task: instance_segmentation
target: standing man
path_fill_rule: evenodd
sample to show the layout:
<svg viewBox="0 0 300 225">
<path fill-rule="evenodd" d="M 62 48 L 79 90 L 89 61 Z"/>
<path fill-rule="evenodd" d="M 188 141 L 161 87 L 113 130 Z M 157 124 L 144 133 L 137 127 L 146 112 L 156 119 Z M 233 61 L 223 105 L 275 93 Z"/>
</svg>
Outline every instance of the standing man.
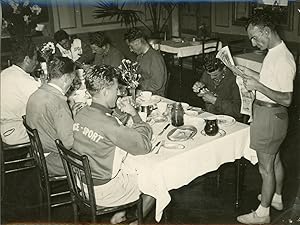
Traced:
<svg viewBox="0 0 300 225">
<path fill-rule="evenodd" d="M 40 84 L 29 74 L 34 71 L 38 63 L 37 58 L 37 53 L 35 45 L 29 40 L 22 40 L 13 45 L 14 60 L 15 60 L 14 64 L 2 71 L 0 76 L 1 82 L 1 99 L 0 103 L 1 113 L 1 137 L 4 143 L 11 145 L 24 143 L 29 141 L 25 128 L 23 124 L 22 116 L 25 115 L 27 101 L 32 93 L 37 90 Z"/>
<path fill-rule="evenodd" d="M 124 38 L 129 47 L 130 51 L 131 51 L 138 55 L 137 60 L 140 65 L 140 73 L 142 76 L 140 83 L 139 89 L 145 91 L 150 91 L 154 94 L 162 96 L 166 95 L 165 94 L 166 85 L 167 79 L 167 71 L 165 63 L 163 58 L 161 54 L 150 46 L 146 40 L 145 36 L 141 30 L 137 28 L 132 28 L 125 34 Z"/>
<path fill-rule="evenodd" d="M 290 104 L 292 99 L 293 85 L 293 81 L 296 70 L 295 62 L 293 56 L 279 36 L 275 27 L 274 21 L 270 15 L 263 11 L 255 13 L 250 19 L 247 28 L 247 32 L 250 40 L 253 46 L 257 46 L 261 50 L 269 49 L 263 63 L 262 68 L 259 74 L 245 67 L 239 67 L 245 73 L 244 84 L 249 91 L 256 90 L 256 98 L 253 108 L 253 121 L 250 127 L 250 147 L 257 151 L 259 169 L 262 179 L 262 184 L 261 193 L 258 197 L 261 203 L 256 211 L 237 217 L 238 221 L 245 224 L 259 224 L 270 223 L 270 205 L 278 210 L 283 210 L 282 197 L 282 190 L 284 174 L 283 168 L 279 154 L 279 148 L 285 137 L 287 132 L 288 122 L 288 115 L 287 108 Z"/>
</svg>

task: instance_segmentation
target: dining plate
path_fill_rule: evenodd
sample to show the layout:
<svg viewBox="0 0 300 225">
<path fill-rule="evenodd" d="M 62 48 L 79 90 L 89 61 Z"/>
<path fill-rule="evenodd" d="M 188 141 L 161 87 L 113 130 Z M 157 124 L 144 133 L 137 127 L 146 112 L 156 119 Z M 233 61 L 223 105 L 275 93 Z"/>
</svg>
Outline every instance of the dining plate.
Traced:
<svg viewBox="0 0 300 225">
<path fill-rule="evenodd" d="M 167 134 L 167 138 L 172 141 L 185 141 L 193 137 L 194 137 L 197 132 L 197 128 L 193 126 L 189 125 L 184 125 L 173 129 Z"/>
<path fill-rule="evenodd" d="M 163 149 L 164 148 L 171 149 L 183 149 L 186 147 L 184 145 L 176 143 L 166 143 L 162 144 Z"/>
<path fill-rule="evenodd" d="M 221 127 L 225 127 L 230 126 L 236 123 L 236 121 L 233 117 L 226 115 L 215 115 L 207 118 L 208 119 L 217 119 L 218 123 L 218 126 Z"/>
<path fill-rule="evenodd" d="M 203 129 L 200 133 L 204 136 L 213 137 L 222 137 L 226 135 L 226 131 L 222 130 L 224 129 L 219 129 L 218 133 L 216 135 L 212 136 L 207 135 Z"/>
<path fill-rule="evenodd" d="M 140 95 L 136 100 L 137 104 L 141 106 L 149 106 L 157 104 L 161 100 L 160 96 L 156 95 L 152 95 L 150 99 L 151 100 L 145 101 Z"/>
</svg>

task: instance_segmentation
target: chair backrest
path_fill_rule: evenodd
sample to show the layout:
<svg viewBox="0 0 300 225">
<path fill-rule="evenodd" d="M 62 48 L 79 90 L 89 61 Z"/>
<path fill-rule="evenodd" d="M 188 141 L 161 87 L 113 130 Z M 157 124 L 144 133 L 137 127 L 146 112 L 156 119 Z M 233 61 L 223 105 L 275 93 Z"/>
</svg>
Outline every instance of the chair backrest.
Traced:
<svg viewBox="0 0 300 225">
<path fill-rule="evenodd" d="M 42 188 L 46 188 L 47 193 L 51 193 L 50 192 L 49 175 L 44 154 L 44 152 L 39 136 L 38 132 L 36 129 L 32 129 L 26 122 L 26 115 L 22 116 L 23 120 L 23 123 L 25 127 L 30 140 L 31 145 L 33 150 L 33 156 L 37 165 L 39 172 L 39 174 L 41 181 Z"/>
<path fill-rule="evenodd" d="M 1 136 L 0 137 L 0 154 L 1 166 L 0 164 L 1 170 L 1 200 L 5 199 L 4 198 L 5 192 L 5 175 L 8 174 L 22 171 L 32 169 L 36 167 L 33 156 L 33 154 L 30 142 L 12 145 L 8 145 L 3 142 Z M 12 151 L 19 151 L 22 150 L 22 154 L 20 156 L 19 152 L 18 155 L 11 157 Z M 9 157 L 7 157 L 6 153 L 7 153 Z"/>
<path fill-rule="evenodd" d="M 64 168 L 65 169 L 69 186 L 73 200 L 79 205 L 83 205 L 91 210 L 92 215 L 96 215 L 96 202 L 95 198 L 94 187 L 89 163 L 87 155 L 79 155 L 65 148 L 61 141 L 57 139 L 55 142 L 62 160 Z"/>
<path fill-rule="evenodd" d="M 218 50 L 220 44 L 220 40 L 216 38 L 209 38 L 211 39 L 202 40 L 202 53 L 203 55 L 209 53 L 214 52 L 215 54 Z"/>
</svg>

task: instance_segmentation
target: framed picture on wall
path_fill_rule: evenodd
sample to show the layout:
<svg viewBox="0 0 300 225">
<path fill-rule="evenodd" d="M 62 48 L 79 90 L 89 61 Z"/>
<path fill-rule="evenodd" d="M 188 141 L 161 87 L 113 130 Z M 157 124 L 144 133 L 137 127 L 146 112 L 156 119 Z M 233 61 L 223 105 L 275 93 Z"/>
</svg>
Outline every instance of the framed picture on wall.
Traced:
<svg viewBox="0 0 300 225">
<path fill-rule="evenodd" d="M 246 2 L 235 2 L 233 3 L 232 14 L 232 25 L 238 25 L 242 26 L 246 25 L 248 19 L 250 15 L 251 10 L 250 9 L 250 3 Z"/>
</svg>

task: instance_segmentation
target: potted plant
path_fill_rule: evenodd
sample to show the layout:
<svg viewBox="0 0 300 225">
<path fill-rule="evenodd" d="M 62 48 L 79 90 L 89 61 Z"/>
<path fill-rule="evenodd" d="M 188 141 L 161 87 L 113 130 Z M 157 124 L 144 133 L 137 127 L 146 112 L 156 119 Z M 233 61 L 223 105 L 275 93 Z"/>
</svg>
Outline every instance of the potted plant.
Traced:
<svg viewBox="0 0 300 225">
<path fill-rule="evenodd" d="M 97 9 L 93 12 L 95 13 L 94 18 L 105 18 L 109 17 L 111 18 L 116 17 L 119 22 L 123 25 L 124 24 L 128 27 L 132 27 L 136 26 L 137 22 L 139 22 L 144 25 L 144 26 L 151 34 L 152 38 L 160 38 L 162 33 L 166 31 L 166 26 L 171 16 L 173 11 L 176 6 L 175 2 L 170 1 L 166 2 L 160 1 L 140 1 L 135 4 L 139 5 L 143 4 L 146 8 L 150 15 L 151 22 L 151 26 L 146 23 L 142 18 L 143 12 L 139 10 L 135 10 L 126 8 L 126 1 L 119 5 L 116 3 L 104 0 L 102 0 L 96 5 Z M 164 10 L 167 14 L 166 17 L 163 17 Z"/>
</svg>

